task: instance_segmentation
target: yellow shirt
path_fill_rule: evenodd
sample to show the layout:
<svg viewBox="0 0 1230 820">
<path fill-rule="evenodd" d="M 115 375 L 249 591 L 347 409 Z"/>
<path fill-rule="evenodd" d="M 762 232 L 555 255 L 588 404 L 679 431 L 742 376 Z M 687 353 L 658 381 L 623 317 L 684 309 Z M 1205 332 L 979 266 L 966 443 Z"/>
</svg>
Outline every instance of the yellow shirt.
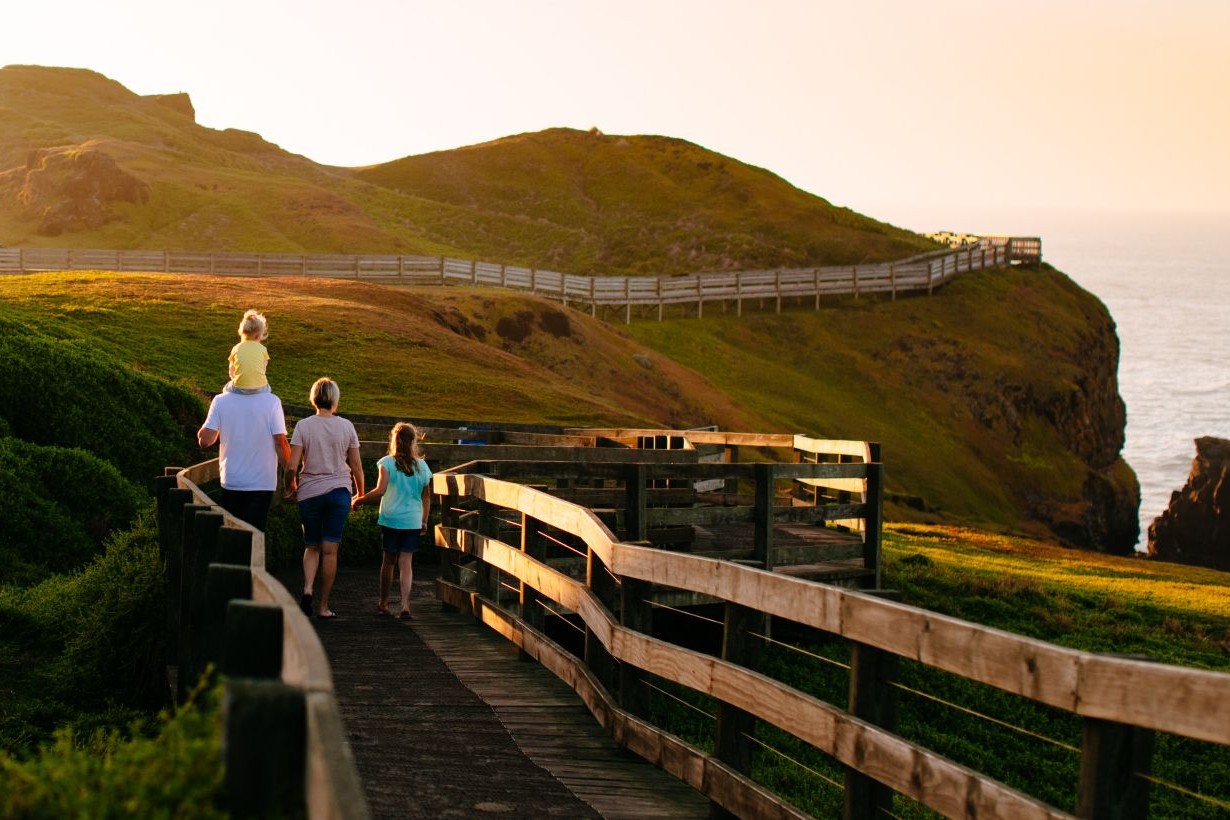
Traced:
<svg viewBox="0 0 1230 820">
<path fill-rule="evenodd" d="M 232 349 L 228 358 L 232 371 L 232 381 L 236 387 L 245 388 L 259 388 L 268 384 L 265 372 L 269 357 L 266 349 L 260 342 L 245 340 L 235 345 Z"/>
</svg>

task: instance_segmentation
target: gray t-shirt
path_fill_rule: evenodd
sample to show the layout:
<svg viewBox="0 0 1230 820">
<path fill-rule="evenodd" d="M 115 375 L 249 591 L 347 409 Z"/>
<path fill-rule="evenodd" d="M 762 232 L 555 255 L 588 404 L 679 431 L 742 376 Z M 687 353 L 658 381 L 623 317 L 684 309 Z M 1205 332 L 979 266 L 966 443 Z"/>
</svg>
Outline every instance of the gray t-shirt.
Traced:
<svg viewBox="0 0 1230 820">
<path fill-rule="evenodd" d="M 335 489 L 352 487 L 352 478 L 347 460 L 348 450 L 360 447 L 357 433 L 351 421 L 338 416 L 320 416 L 314 415 L 296 422 L 290 444 L 303 447 L 302 468 L 299 478 L 297 499 L 302 501 L 325 494 Z"/>
</svg>

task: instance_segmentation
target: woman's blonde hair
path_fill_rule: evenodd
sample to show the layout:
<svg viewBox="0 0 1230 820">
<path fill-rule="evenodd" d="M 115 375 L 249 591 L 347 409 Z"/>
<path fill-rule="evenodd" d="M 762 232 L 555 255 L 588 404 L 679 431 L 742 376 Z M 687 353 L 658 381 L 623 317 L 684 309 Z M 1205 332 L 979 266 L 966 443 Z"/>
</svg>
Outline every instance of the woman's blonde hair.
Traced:
<svg viewBox="0 0 1230 820">
<path fill-rule="evenodd" d="M 245 312 L 238 329 L 239 335 L 246 340 L 264 341 L 268 335 L 268 324 L 264 315 L 253 309 Z"/>
<path fill-rule="evenodd" d="M 389 444 L 389 453 L 394 459 L 399 470 L 408 475 L 414 475 L 417 467 L 417 460 L 422 457 L 419 445 L 421 434 L 416 426 L 407 422 L 399 422 L 392 428 Z"/>
<path fill-rule="evenodd" d="M 309 393 L 309 401 L 316 409 L 323 409 L 336 410 L 340 396 L 340 387 L 328 377 L 322 377 L 312 384 Z"/>
</svg>

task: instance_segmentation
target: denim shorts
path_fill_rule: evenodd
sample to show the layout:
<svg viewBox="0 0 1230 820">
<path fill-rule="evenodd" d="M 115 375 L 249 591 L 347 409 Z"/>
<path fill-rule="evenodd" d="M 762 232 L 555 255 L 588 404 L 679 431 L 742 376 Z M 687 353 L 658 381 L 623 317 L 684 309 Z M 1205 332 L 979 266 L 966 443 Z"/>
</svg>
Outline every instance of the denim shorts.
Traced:
<svg viewBox="0 0 1230 820">
<path fill-rule="evenodd" d="M 337 488 L 323 495 L 298 502 L 299 511 L 305 545 L 316 546 L 323 542 L 339 543 L 351 506 L 351 494 L 349 488 Z"/>
<path fill-rule="evenodd" d="M 419 547 L 421 530 L 396 529 L 381 525 L 383 547 L 383 551 L 390 554 L 403 553 L 414 553 Z"/>
</svg>

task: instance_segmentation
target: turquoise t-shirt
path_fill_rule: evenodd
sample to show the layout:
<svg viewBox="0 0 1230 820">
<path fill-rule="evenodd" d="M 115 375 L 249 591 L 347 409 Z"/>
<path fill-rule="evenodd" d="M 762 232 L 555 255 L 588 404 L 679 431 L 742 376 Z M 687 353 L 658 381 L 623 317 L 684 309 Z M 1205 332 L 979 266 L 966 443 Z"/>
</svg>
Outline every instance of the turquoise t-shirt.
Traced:
<svg viewBox="0 0 1230 820">
<path fill-rule="evenodd" d="M 377 462 L 378 466 L 384 468 L 389 477 L 387 487 L 380 501 L 378 521 L 379 525 L 395 529 L 412 530 L 420 530 L 424 523 L 422 519 L 422 491 L 430 482 L 432 472 L 423 459 L 417 459 L 415 463 L 415 475 L 408 475 L 399 470 L 394 456 L 386 455 Z"/>
</svg>

